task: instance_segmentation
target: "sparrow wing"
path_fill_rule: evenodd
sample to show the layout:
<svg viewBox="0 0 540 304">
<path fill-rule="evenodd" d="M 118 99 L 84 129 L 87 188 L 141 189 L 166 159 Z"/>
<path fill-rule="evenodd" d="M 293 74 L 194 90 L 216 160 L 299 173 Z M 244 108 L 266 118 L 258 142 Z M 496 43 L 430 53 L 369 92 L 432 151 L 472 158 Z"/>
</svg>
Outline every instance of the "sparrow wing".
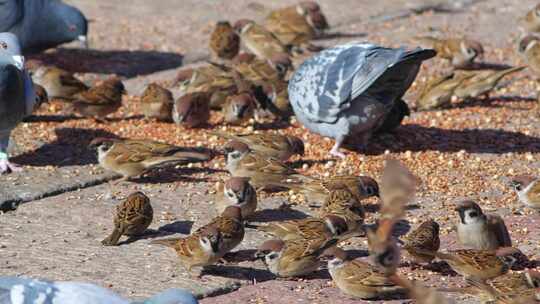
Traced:
<svg viewBox="0 0 540 304">
<path fill-rule="evenodd" d="M 59 74 L 60 85 L 64 86 L 73 87 L 81 91 L 83 90 L 87 90 L 89 88 L 85 84 L 76 78 L 72 75 L 66 72 Z"/>
<path fill-rule="evenodd" d="M 499 215 L 489 214 L 487 217 L 488 229 L 494 232 L 496 236 L 501 247 L 511 247 L 512 245 L 511 238 L 503 219 Z"/>
</svg>

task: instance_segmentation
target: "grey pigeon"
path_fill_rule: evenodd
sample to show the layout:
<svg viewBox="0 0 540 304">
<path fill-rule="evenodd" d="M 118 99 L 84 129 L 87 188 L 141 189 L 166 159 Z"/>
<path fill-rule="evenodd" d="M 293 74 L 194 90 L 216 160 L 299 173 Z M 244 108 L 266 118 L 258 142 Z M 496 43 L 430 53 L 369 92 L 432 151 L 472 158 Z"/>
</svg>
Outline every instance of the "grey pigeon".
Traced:
<svg viewBox="0 0 540 304">
<path fill-rule="evenodd" d="M 350 43 L 327 49 L 307 60 L 296 70 L 289 83 L 289 98 L 297 119 L 311 131 L 335 139 L 335 144 L 329 154 L 342 158 L 346 156 L 338 150 L 344 141 L 358 138 L 361 144 L 366 145 L 374 132 L 387 132 L 399 125 L 403 117 L 408 114 L 408 109 L 401 99 L 416 77 L 422 61 L 434 57 L 437 52 L 429 49 L 417 49 L 409 51 L 401 48 L 397 49 L 388 48 L 366 43 Z"/>
<path fill-rule="evenodd" d="M 11 132 L 23 118 L 32 112 L 35 104 L 38 100 L 38 96 L 36 96 L 31 78 L 24 68 L 24 58 L 21 54 L 20 46 L 17 37 L 11 33 L 0 33 L 0 175 L 9 171 L 20 171 L 20 168 L 8 162 L 7 149 Z"/>
<path fill-rule="evenodd" d="M 66 4 L 59 0 L 0 0 L 0 32 L 10 32 L 15 34 L 19 39 L 24 53 L 31 52 L 37 52 L 54 47 L 63 43 L 79 40 L 87 46 L 87 38 L 88 22 L 84 15 L 76 8 Z"/>
<path fill-rule="evenodd" d="M 93 284 L 74 282 L 53 282 L 28 278 L 8 277 L 0 277 L 0 304 L 28 304 L 32 303 L 49 304 L 197 304 L 198 302 L 190 292 L 180 289 L 168 289 L 142 302 L 132 302 L 105 288 Z"/>
</svg>

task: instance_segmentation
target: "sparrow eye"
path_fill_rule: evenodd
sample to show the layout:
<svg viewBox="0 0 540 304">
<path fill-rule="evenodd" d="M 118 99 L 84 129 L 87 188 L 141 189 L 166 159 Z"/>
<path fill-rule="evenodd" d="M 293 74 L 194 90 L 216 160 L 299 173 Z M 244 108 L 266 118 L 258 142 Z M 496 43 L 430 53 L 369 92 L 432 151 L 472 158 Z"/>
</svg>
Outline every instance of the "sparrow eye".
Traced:
<svg viewBox="0 0 540 304">
<path fill-rule="evenodd" d="M 226 194 L 229 198 L 234 198 L 235 196 L 233 192 L 231 191 L 227 191 Z"/>
<path fill-rule="evenodd" d="M 231 151 L 230 155 L 233 159 L 237 159 L 241 157 L 241 156 L 240 152 L 236 151 L 232 152 Z"/>
<path fill-rule="evenodd" d="M 522 187 L 520 183 L 514 183 L 514 189 L 517 191 L 521 191 L 522 189 Z"/>
</svg>

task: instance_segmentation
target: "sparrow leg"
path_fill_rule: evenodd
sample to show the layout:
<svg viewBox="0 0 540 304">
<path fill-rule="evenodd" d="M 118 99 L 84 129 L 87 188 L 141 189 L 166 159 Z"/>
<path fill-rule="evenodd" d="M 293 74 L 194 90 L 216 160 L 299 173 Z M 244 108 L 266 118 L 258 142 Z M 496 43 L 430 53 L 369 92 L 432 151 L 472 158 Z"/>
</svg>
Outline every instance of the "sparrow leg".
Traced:
<svg viewBox="0 0 540 304">
<path fill-rule="evenodd" d="M 345 138 L 342 136 L 341 136 L 337 138 L 334 145 L 330 151 L 330 155 L 333 156 L 343 159 L 346 157 L 344 153 L 340 152 L 339 153 L 339 148 L 340 148 Z"/>
</svg>

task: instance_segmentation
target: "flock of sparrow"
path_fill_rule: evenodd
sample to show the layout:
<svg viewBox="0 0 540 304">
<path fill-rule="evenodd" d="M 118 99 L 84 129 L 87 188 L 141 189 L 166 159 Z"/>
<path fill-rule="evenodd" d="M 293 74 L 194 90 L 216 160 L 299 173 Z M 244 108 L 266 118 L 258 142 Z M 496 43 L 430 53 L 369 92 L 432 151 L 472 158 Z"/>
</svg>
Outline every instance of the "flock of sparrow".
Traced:
<svg viewBox="0 0 540 304">
<path fill-rule="evenodd" d="M 451 303 L 440 292 L 460 292 L 477 296 L 482 301 L 500 303 L 531 303 L 540 300 L 540 274 L 534 270 L 507 273 L 519 261 L 520 251 L 512 246 L 510 235 L 501 216 L 484 213 L 478 204 L 468 200 L 458 204 L 457 239 L 463 249 L 440 252 L 439 224 L 428 218 L 400 241 L 393 234 L 397 223 L 403 220 L 407 204 L 413 199 L 419 180 L 400 162 L 388 158 L 379 183 L 369 176 L 338 176 L 321 179 L 300 174 L 285 163 L 292 155 L 304 155 L 304 143 L 300 138 L 270 133 L 236 134 L 210 130 L 211 134 L 230 140 L 221 151 L 226 157 L 226 168 L 231 177 L 221 185 L 216 198 L 216 207 L 219 215 L 184 238 L 161 239 L 150 242 L 173 248 L 186 270 L 216 264 L 241 243 L 247 229 L 256 229 L 276 237 L 261 244 L 256 254 L 276 277 L 297 277 L 307 275 L 319 269 L 324 261 L 335 285 L 347 295 L 362 299 L 382 299 L 406 294 L 420 303 Z M 454 71 L 431 79 L 417 99 L 417 110 L 429 110 L 448 106 L 454 96 L 464 99 L 477 98 L 496 88 L 502 77 L 526 67 L 513 67 L 501 70 L 475 70 L 484 49 L 479 42 L 463 38 L 417 37 L 433 49 L 404 50 L 355 43 L 324 49 L 311 43 L 313 39 L 324 34 L 329 25 L 318 4 L 306 1 L 270 12 L 262 25 L 250 20 L 239 20 L 232 25 L 226 21 L 217 22 L 209 43 L 214 59 L 204 66 L 180 71 L 173 83 L 181 88 L 182 96 L 175 100 L 171 91 L 157 83 L 150 83 L 140 98 L 141 109 L 146 117 L 175 122 L 190 128 L 207 125 L 211 110 L 221 111 L 224 123 L 241 125 L 251 120 L 287 120 L 293 115 L 309 130 L 335 139 L 336 143 L 330 152 L 333 156 L 345 157 L 339 150 L 342 143 L 357 136 L 365 145 L 373 133 L 392 131 L 410 111 L 402 97 L 414 80 L 423 61 L 436 56 L 450 61 Z M 49 98 L 66 102 L 73 111 L 83 116 L 102 120 L 119 109 L 126 91 L 120 79 L 112 78 L 90 87 L 70 73 L 54 66 L 28 64 L 29 75 L 21 74 L 21 88 L 26 91 L 28 81 L 34 82 L 34 95 L 6 95 L 3 90 L 0 97 L 16 99 L 27 105 L 26 115 Z M 90 144 L 97 152 L 100 166 L 121 175 L 123 181 L 138 177 L 158 166 L 208 161 L 213 154 L 148 140 L 96 138 Z M 257 224 L 248 221 L 257 211 L 257 191 L 280 191 L 284 189 L 298 191 L 311 204 L 319 206 L 318 215 L 304 219 Z M 123 235 L 136 237 L 144 233 L 153 220 L 153 210 L 148 196 L 136 191 L 117 207 L 112 234 L 102 241 L 103 245 L 117 245 Z M 405 252 L 411 264 L 429 264 L 436 260 L 444 261 L 469 284 L 466 288 L 435 290 L 404 277 L 397 271 L 402 262 L 401 251 Z M 540 4 L 525 16 L 525 24 L 530 33 L 520 40 L 519 49 L 534 72 L 540 73 L 540 19 Z M 520 201 L 528 207 L 540 210 L 540 179 L 527 176 L 513 178 L 512 185 Z M 370 255 L 369 262 L 353 259 L 337 245 L 353 237 L 367 237 Z M 18 38 L 3 32 L 0 36 L 0 56 L 9 55 L 9 63 L 22 71 Z M 362 201 L 373 196 L 380 197 L 380 215 L 376 225 L 366 225 Z M 0 142 L 0 172 L 20 170 L 8 161 L 4 151 L 8 145 Z M 4 127 L 0 121 L 0 131 L 7 130 L 7 139 L 17 120 Z M 247 52 L 240 52 L 241 44 Z"/>
</svg>

